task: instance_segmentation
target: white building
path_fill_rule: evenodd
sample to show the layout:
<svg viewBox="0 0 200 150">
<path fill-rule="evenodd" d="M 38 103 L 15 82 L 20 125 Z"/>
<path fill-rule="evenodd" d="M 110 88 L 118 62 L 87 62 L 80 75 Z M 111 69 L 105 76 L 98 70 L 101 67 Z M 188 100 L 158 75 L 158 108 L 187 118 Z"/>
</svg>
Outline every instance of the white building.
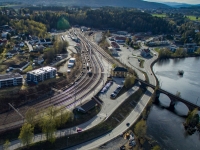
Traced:
<svg viewBox="0 0 200 150">
<path fill-rule="evenodd" d="M 18 73 L 13 73 L 15 74 L 8 74 L 0 75 L 0 88 L 4 87 L 13 86 L 22 85 L 23 81 L 23 76 Z"/>
<path fill-rule="evenodd" d="M 32 82 L 38 84 L 36 83 L 41 82 L 43 81 L 51 78 L 55 78 L 56 77 L 57 69 L 49 66 L 45 66 L 47 67 L 44 67 L 31 71 L 27 73 L 27 82 Z"/>
<path fill-rule="evenodd" d="M 1 35 L 2 38 L 7 38 L 7 36 L 8 32 L 3 32 Z"/>
</svg>

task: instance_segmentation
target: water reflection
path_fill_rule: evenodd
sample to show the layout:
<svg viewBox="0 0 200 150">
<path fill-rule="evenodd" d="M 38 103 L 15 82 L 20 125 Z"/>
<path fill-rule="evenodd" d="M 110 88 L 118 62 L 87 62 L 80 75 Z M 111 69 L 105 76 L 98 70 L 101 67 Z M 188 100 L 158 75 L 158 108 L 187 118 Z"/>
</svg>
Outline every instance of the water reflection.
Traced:
<svg viewBox="0 0 200 150">
<path fill-rule="evenodd" d="M 164 59 L 160 60 L 156 63 L 158 66 L 162 66 L 162 65 L 170 63 L 170 59 Z"/>
</svg>

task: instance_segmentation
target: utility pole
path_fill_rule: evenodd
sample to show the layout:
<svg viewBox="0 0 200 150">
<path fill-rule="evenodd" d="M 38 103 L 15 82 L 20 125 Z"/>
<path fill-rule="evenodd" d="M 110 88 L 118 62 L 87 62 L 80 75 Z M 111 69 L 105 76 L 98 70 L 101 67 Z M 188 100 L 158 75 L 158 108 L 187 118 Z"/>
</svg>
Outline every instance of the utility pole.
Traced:
<svg viewBox="0 0 200 150">
<path fill-rule="evenodd" d="M 13 106 L 9 103 L 8 103 L 11 108 L 16 112 L 17 112 L 17 113 L 23 120 L 24 122 L 24 117 L 18 110 L 13 107 L 15 106 Z"/>
<path fill-rule="evenodd" d="M 199 98 L 200 97 L 198 97 L 196 102 L 196 106 Z"/>
</svg>

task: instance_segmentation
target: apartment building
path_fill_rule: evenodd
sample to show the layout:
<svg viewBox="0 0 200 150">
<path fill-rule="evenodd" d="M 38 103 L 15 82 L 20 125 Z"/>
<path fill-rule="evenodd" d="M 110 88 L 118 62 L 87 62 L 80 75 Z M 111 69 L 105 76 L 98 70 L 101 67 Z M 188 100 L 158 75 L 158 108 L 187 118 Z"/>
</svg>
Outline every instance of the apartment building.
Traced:
<svg viewBox="0 0 200 150">
<path fill-rule="evenodd" d="M 40 69 L 33 70 L 27 73 L 27 82 L 32 82 L 38 84 L 36 83 L 41 82 L 43 81 L 51 78 L 55 78 L 56 77 L 57 69 L 49 66 L 44 66 L 46 67 L 38 68 Z"/>
<path fill-rule="evenodd" d="M 18 73 L 9 73 L 11 74 L 6 74 L 0 75 L 0 88 L 11 86 L 13 86 L 22 85 L 23 81 L 23 76 Z"/>
</svg>

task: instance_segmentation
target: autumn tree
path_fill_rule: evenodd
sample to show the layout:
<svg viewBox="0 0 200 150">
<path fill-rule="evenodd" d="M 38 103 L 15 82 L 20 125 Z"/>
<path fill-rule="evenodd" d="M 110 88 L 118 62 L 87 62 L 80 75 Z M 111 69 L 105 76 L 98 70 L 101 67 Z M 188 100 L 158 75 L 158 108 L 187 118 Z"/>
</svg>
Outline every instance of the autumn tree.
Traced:
<svg viewBox="0 0 200 150">
<path fill-rule="evenodd" d="M 142 120 L 140 121 L 135 125 L 134 132 L 137 136 L 139 138 L 143 138 L 146 134 L 147 127 L 146 122 L 145 120 Z"/>
<path fill-rule="evenodd" d="M 34 128 L 31 124 L 27 123 L 24 123 L 21 129 L 20 130 L 20 134 L 18 138 L 19 138 L 24 145 L 29 145 L 30 144 L 32 140 L 34 135 L 33 130 L 34 132 Z"/>
<path fill-rule="evenodd" d="M 161 150 L 160 146 L 156 145 L 157 146 L 155 146 L 150 150 Z"/>
<path fill-rule="evenodd" d="M 133 76 L 127 76 L 125 80 L 124 86 L 127 88 L 131 88 L 135 82 L 135 76 L 131 75 Z"/>
</svg>

